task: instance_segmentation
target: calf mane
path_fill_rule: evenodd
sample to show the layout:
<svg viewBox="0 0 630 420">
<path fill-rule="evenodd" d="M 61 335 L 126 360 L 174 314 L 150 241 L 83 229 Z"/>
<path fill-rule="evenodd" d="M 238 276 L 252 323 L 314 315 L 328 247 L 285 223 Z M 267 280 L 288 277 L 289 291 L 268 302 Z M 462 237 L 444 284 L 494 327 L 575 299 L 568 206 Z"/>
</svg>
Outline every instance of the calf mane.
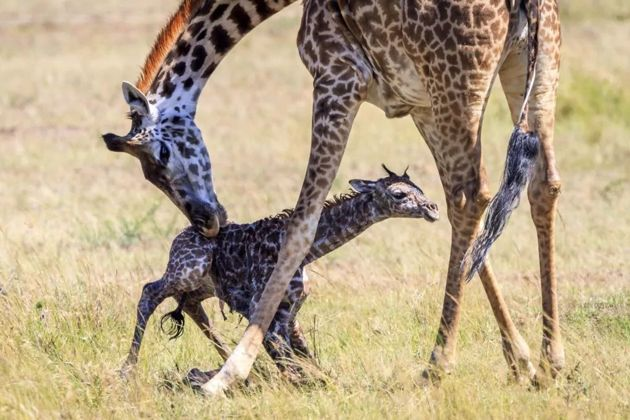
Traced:
<svg viewBox="0 0 630 420">
<path fill-rule="evenodd" d="M 323 209 L 330 209 L 338 206 L 349 200 L 358 196 L 360 194 L 357 192 L 352 190 L 345 193 L 338 194 L 329 199 L 324 202 Z M 263 221 L 278 220 L 285 220 L 292 216 L 294 209 L 284 209 L 279 213 L 275 215 L 264 218 Z"/>
</svg>

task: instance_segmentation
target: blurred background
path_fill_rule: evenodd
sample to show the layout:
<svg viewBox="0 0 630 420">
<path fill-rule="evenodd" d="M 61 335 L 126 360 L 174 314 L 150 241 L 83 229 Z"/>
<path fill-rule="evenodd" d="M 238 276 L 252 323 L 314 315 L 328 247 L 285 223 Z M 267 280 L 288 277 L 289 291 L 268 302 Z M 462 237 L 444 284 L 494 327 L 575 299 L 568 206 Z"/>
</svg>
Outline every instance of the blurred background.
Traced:
<svg viewBox="0 0 630 420">
<path fill-rule="evenodd" d="M 188 224 L 166 197 L 143 178 L 139 163 L 130 156 L 108 152 L 99 137 L 102 132 L 126 133 L 129 128 L 119 82 L 135 79 L 156 34 L 179 1 L 83 1 L 3 0 L 0 6 L 0 289 L 0 417 L 149 415 L 162 416 L 225 415 L 387 416 L 520 415 L 524 406 L 543 417 L 627 415 L 629 407 L 630 283 L 630 142 L 630 2 L 623 0 L 562 0 L 563 60 L 557 112 L 556 151 L 563 187 L 559 206 L 557 241 L 561 311 L 567 351 L 567 368 L 556 389 L 536 394 L 517 386 L 505 388 L 507 370 L 501 354 L 499 333 L 478 281 L 472 283 L 464 306 L 458 368 L 440 389 L 426 395 L 413 385 L 432 348 L 442 300 L 450 237 L 442 189 L 429 151 L 409 119 L 387 120 L 380 110 L 365 104 L 358 117 L 333 192 L 346 192 L 350 178 L 378 178 L 382 162 L 397 172 L 409 165 L 411 177 L 439 204 L 444 217 L 436 225 L 414 220 L 392 220 L 381 223 L 345 247 L 315 264 L 310 271 L 316 289 L 300 316 L 332 386 L 305 393 L 284 384 L 264 357 L 259 364 L 274 379 L 254 395 L 238 395 L 228 405 L 210 408 L 191 392 L 165 393 L 160 386 L 192 366 L 217 364 L 219 359 L 191 325 L 182 342 L 168 342 L 151 323 L 143 349 L 137 383 L 121 384 L 115 373 L 130 343 L 135 307 L 143 283 L 161 277 L 172 238 Z M 310 134 L 311 78 L 299 60 L 295 44 L 302 6 L 295 3 L 254 31 L 234 49 L 207 83 L 196 116 L 211 155 L 216 189 L 232 220 L 244 222 L 271 215 L 295 203 L 306 165 Z M 537 361 L 540 338 L 540 303 L 535 233 L 525 199 L 490 255 L 513 314 Z M 511 123 L 498 82 L 485 116 L 483 146 L 492 192 L 499 184 Z M 213 301 L 206 304 L 223 334 L 236 340 L 244 327 L 233 314 L 223 323 Z M 160 313 L 174 304 L 164 303 Z"/>
</svg>

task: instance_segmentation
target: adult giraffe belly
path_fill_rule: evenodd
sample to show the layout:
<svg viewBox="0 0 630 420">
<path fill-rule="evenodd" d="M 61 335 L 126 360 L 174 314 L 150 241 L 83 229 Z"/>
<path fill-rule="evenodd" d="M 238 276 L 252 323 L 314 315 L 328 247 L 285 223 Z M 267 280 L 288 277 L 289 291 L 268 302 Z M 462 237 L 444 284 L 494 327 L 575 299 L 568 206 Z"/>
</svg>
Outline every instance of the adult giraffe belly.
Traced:
<svg viewBox="0 0 630 420">
<path fill-rule="evenodd" d="M 427 107 L 431 105 L 430 98 L 424 86 L 414 63 L 407 54 L 403 43 L 400 1 L 394 0 L 338 0 L 341 14 L 349 31 L 361 47 L 369 63 L 373 73 L 373 80 L 369 90 L 368 101 L 380 108 L 391 118 L 407 115 L 412 108 L 419 107 Z"/>
</svg>

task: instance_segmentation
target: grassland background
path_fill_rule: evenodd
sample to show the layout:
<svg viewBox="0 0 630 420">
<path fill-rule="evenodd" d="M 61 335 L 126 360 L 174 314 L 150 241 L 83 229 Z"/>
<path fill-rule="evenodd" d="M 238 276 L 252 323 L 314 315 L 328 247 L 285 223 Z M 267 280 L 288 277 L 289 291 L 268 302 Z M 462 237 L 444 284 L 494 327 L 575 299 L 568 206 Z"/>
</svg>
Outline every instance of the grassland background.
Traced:
<svg viewBox="0 0 630 420">
<path fill-rule="evenodd" d="M 136 378 L 127 384 L 119 380 L 116 371 L 126 355 L 141 285 L 162 275 L 171 239 L 187 222 L 159 191 L 145 181 L 134 158 L 108 152 L 98 137 L 103 131 L 128 132 L 119 81 L 133 80 L 157 30 L 176 5 L 176 0 L 86 2 L 82 1 L 3 0 L 0 6 L 0 282 L 6 293 L 0 296 L 0 418 L 259 417 L 415 418 L 432 417 L 628 418 L 630 410 L 630 244 L 630 146 L 630 3 L 624 0 L 563 0 L 564 59 L 559 97 L 556 147 L 563 184 L 557 232 L 559 292 L 568 366 L 554 387 L 540 392 L 509 383 L 497 328 L 478 280 L 469 286 L 464 304 L 457 367 L 440 388 L 424 390 L 414 385 L 433 345 L 442 300 L 450 233 L 446 218 L 432 225 L 419 221 L 390 220 L 380 224 L 344 248 L 311 266 L 315 289 L 300 315 L 329 384 L 326 388 L 295 389 L 282 381 L 265 355 L 256 364 L 268 381 L 257 380 L 254 390 L 225 401 L 209 401 L 185 389 L 169 390 L 165 385 L 193 366 L 217 366 L 219 357 L 191 324 L 182 340 L 169 343 L 152 322 L 149 326 Z M 294 204 L 304 171 L 309 144 L 311 81 L 298 58 L 294 43 L 301 9 L 297 3 L 254 32 L 226 59 L 204 90 L 197 118 L 212 157 L 217 191 L 233 219 L 248 222 Z M 444 210 L 445 206 L 433 160 L 409 119 L 387 121 L 381 112 L 367 104 L 358 117 L 334 191 L 345 191 L 349 178 L 381 176 L 381 161 L 398 170 L 410 165 L 410 174 Z M 541 332 L 540 296 L 534 231 L 525 201 L 491 254 L 494 267 L 515 319 L 537 361 Z M 505 104 L 497 86 L 487 112 L 483 136 L 484 151 L 493 190 L 499 182 L 510 125 Z M 214 301 L 206 303 L 221 333 L 236 341 L 245 326 L 232 314 L 223 322 Z M 159 315 L 174 305 L 170 301 L 157 310 Z"/>
</svg>

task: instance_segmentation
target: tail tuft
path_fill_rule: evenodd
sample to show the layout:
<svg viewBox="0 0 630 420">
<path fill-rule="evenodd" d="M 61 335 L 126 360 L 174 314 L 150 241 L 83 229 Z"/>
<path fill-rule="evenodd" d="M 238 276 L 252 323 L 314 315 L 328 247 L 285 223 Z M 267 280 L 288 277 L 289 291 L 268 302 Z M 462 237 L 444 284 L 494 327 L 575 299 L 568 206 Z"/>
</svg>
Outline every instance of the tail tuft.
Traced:
<svg viewBox="0 0 630 420">
<path fill-rule="evenodd" d="M 170 312 L 163 315 L 160 321 L 160 328 L 162 332 L 168 335 L 170 340 L 174 340 L 182 336 L 184 331 L 185 322 L 185 318 L 183 312 L 183 299 L 175 310 Z M 165 325 L 168 323 L 168 326 Z"/>
<path fill-rule="evenodd" d="M 506 161 L 502 183 L 497 193 L 490 203 L 486 217 L 483 230 L 473 244 L 462 264 L 464 270 L 466 264 L 470 261 L 470 267 L 465 280 L 470 281 L 474 275 L 480 268 L 484 261 L 491 246 L 501 234 L 513 210 L 518 206 L 521 192 L 530 178 L 538 154 L 539 144 L 539 137 L 533 132 L 525 132 L 521 127 L 515 127 L 509 142 Z"/>
</svg>

